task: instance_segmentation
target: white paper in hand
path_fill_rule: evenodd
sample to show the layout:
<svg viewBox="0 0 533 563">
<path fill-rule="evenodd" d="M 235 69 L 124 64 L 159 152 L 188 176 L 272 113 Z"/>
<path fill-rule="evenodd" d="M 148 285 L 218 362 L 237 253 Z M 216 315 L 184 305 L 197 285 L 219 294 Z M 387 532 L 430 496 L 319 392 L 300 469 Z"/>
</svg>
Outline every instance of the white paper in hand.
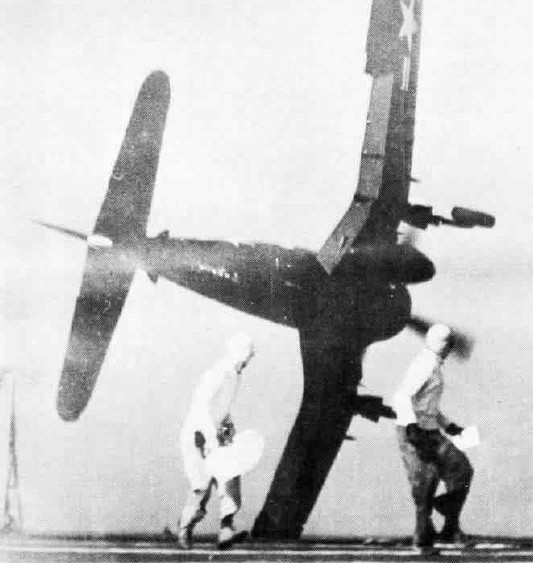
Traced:
<svg viewBox="0 0 533 563">
<path fill-rule="evenodd" d="M 472 448 L 478 446 L 480 442 L 480 438 L 479 433 L 477 426 L 471 426 L 464 429 L 462 433 L 458 435 L 450 437 L 450 439 L 455 446 L 459 449 L 463 451 L 467 449 Z"/>
<path fill-rule="evenodd" d="M 209 472 L 220 483 L 225 482 L 239 475 L 243 475 L 253 469 L 258 463 L 262 455 L 264 447 L 264 440 L 260 434 L 253 430 L 245 430 L 235 435 L 231 444 L 217 448 L 208 455 L 206 459 L 206 465 Z"/>
</svg>

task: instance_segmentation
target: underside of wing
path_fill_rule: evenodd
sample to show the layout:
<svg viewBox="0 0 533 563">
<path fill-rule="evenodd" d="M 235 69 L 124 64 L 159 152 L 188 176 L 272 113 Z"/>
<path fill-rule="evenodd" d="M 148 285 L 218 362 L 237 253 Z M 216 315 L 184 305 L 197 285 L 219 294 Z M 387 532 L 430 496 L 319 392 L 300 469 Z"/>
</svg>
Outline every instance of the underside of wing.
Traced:
<svg viewBox="0 0 533 563">
<path fill-rule="evenodd" d="M 163 71 L 156 71 L 149 75 L 144 82 L 139 93 L 110 179 L 107 193 L 99 213 L 93 232 L 107 237 L 114 241 L 135 238 L 142 238 L 145 234 L 150 209 L 166 117 L 170 99 L 170 88 L 168 76 Z"/>
<path fill-rule="evenodd" d="M 397 229 L 407 204 L 411 174 L 412 151 L 414 136 L 414 123 L 420 40 L 422 0 L 373 0 L 367 44 L 367 63 L 366 72 L 372 76 L 372 86 L 365 134 L 361 157 L 359 180 L 354 198 L 347 212 L 319 251 L 318 258 L 325 270 L 330 274 L 355 243 L 379 240 L 384 242 L 395 243 L 397 239 Z"/>
<path fill-rule="evenodd" d="M 57 401 L 57 410 L 62 419 L 69 421 L 76 420 L 86 406 L 91 396 L 114 330 L 121 312 L 136 270 L 127 267 L 117 268 L 117 256 L 111 256 L 110 250 L 89 248 L 87 254 L 86 265 L 72 323 L 67 351 L 59 385 Z"/>
<path fill-rule="evenodd" d="M 329 327 L 326 319 L 317 319 L 314 327 L 300 331 L 300 339 L 304 373 L 304 385 L 301 406 L 280 461 L 263 508 L 256 520 L 252 534 L 260 538 L 298 538 L 310 514 L 331 467 L 342 444 L 354 413 L 349 398 L 354 396 L 361 377 L 363 347 L 349 339 L 342 331 L 337 331 Z"/>
</svg>

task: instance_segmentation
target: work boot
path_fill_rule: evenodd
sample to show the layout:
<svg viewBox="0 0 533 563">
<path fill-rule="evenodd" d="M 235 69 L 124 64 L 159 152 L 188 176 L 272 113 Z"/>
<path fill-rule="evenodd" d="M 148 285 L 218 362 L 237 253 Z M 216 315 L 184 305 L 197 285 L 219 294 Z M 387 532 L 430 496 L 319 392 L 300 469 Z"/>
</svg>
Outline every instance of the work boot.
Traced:
<svg viewBox="0 0 533 563">
<path fill-rule="evenodd" d="M 413 539 L 413 548 L 416 553 L 427 556 L 436 555 L 440 553 L 438 549 L 434 546 L 434 538 L 435 534 L 433 526 L 431 526 L 431 531 L 427 534 L 422 537 L 415 532 Z"/>
<path fill-rule="evenodd" d="M 178 542 L 179 546 L 183 549 L 188 550 L 192 548 L 193 541 L 193 527 L 189 525 L 190 526 L 179 527 L 178 532 Z"/>
<path fill-rule="evenodd" d="M 233 544 L 235 540 L 236 534 L 237 536 L 235 529 L 231 526 L 224 526 L 220 528 L 218 535 L 217 548 L 222 550 L 230 548 Z"/>
<path fill-rule="evenodd" d="M 437 548 L 433 546 L 421 546 L 413 545 L 413 551 L 418 555 L 425 557 L 437 556 L 440 555 L 440 550 Z"/>
<path fill-rule="evenodd" d="M 437 534 L 436 542 L 442 544 L 452 545 L 456 547 L 466 547 L 471 544 L 471 540 L 457 527 L 454 529 L 446 529 L 445 525 L 439 534 Z"/>
<path fill-rule="evenodd" d="M 438 541 L 442 543 L 451 544 L 458 546 L 464 546 L 468 543 L 466 537 L 462 532 L 459 525 L 459 518 L 461 510 L 467 495 L 467 490 L 455 490 L 439 496 L 434 499 L 434 508 L 443 515 L 445 519 L 443 528 L 437 536 Z"/>
<path fill-rule="evenodd" d="M 413 545 L 418 548 L 425 547 L 432 547 L 436 535 L 436 531 L 429 511 L 423 506 L 421 506 L 416 508 L 416 525 L 413 537 Z"/>
</svg>

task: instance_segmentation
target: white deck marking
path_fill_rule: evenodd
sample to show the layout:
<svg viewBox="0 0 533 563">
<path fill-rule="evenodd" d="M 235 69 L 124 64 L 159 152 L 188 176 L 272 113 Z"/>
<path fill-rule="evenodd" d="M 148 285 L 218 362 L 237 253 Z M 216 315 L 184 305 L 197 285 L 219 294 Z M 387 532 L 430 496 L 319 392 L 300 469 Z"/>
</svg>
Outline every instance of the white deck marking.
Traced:
<svg viewBox="0 0 533 563">
<path fill-rule="evenodd" d="M 286 556 L 296 556 L 300 558 L 304 556 L 317 557 L 353 556 L 358 558 L 362 556 L 392 556 L 404 559 L 417 558 L 421 557 L 409 548 L 387 549 L 380 548 L 372 549 L 359 549 L 355 547 L 351 549 L 251 549 L 234 549 L 222 551 L 214 549 L 198 549 L 184 550 L 176 548 L 146 547 L 122 547 L 112 546 L 108 547 L 96 546 L 48 546 L 0 545 L 0 552 L 58 554 L 62 553 L 103 555 L 116 554 L 122 554 L 141 555 L 145 554 L 156 555 L 185 555 L 189 556 L 223 554 L 234 556 L 264 556 L 268 560 L 273 557 Z M 502 550 L 499 544 L 498 549 L 490 548 L 490 558 L 533 556 L 532 550 L 515 549 L 509 548 Z M 482 554 L 478 551 L 454 549 L 441 549 L 439 553 L 443 556 L 450 556 L 468 558 L 473 556 L 477 558 Z"/>
</svg>

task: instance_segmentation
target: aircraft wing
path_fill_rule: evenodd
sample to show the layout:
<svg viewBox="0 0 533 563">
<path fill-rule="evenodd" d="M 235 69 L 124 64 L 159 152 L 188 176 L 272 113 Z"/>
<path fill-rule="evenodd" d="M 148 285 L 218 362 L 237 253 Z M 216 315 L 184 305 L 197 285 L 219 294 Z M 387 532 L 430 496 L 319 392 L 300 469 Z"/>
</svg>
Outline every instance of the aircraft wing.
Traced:
<svg viewBox="0 0 533 563">
<path fill-rule="evenodd" d="M 300 330 L 300 342 L 303 362 L 304 380 L 303 395 L 300 409 L 290 434 L 263 507 L 255 522 L 252 535 L 261 538 L 294 539 L 299 537 L 346 435 L 354 412 L 348 399 L 355 393 L 362 374 L 362 360 L 363 348 L 353 343 L 353 335 L 335 329 L 326 314 L 318 316 L 311 328 Z"/>
<path fill-rule="evenodd" d="M 372 86 L 360 167 L 359 179 L 355 195 L 348 210 L 318 253 L 318 260 L 330 275 L 337 265 L 356 242 L 378 240 L 389 242 L 397 242 L 397 228 L 407 203 L 410 182 L 418 67 L 419 59 L 422 0 L 373 0 L 367 43 L 367 59 L 366 72 L 372 76 Z"/>
<path fill-rule="evenodd" d="M 108 190 L 97 219 L 92 236 L 86 238 L 89 243 L 81 286 L 75 309 L 67 351 L 59 386 L 57 401 L 58 414 L 65 420 L 76 420 L 89 401 L 135 272 L 135 267 L 129 259 L 130 254 L 134 254 L 145 235 L 170 95 L 169 79 L 165 73 L 158 71 L 149 75 L 144 82 L 138 95 L 109 183 Z M 103 241 L 108 244 L 91 246 L 91 241 Z"/>
</svg>

